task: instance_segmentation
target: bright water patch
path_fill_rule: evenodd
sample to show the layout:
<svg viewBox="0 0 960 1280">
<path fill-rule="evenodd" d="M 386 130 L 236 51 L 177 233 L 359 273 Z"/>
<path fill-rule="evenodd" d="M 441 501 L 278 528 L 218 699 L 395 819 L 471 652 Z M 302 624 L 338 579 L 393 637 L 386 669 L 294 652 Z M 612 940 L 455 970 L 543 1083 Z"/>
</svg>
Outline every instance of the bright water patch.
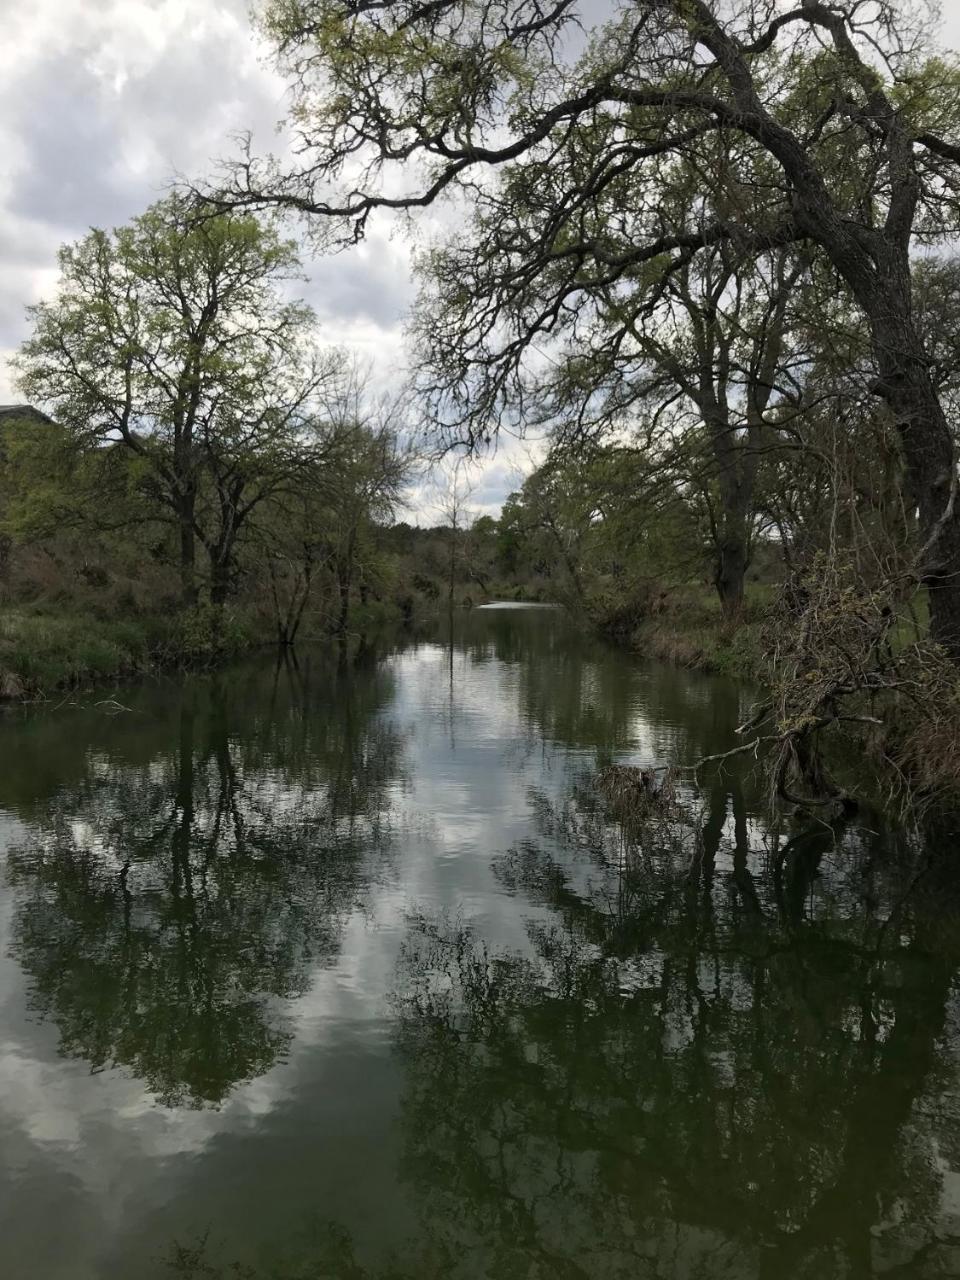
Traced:
<svg viewBox="0 0 960 1280">
<path fill-rule="evenodd" d="M 552 603 L 519 601 L 493 601 L 475 607 L 480 611 L 503 610 L 540 610 L 559 609 L 563 606 Z"/>
</svg>

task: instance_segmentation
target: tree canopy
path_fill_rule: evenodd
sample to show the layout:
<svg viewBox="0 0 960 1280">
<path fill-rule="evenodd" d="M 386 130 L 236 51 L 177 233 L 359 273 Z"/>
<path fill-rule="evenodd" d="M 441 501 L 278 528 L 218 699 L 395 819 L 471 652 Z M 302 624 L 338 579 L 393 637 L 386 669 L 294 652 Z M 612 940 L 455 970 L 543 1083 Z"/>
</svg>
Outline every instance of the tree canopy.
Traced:
<svg viewBox="0 0 960 1280">
<path fill-rule="evenodd" d="M 905 460 L 904 497 L 920 513 L 916 573 L 930 588 L 933 632 L 949 649 L 960 652 L 960 531 L 953 441 L 912 308 L 912 249 L 947 239 L 955 227 L 960 148 L 956 62 L 932 46 L 922 11 L 886 3 L 826 5 L 809 0 L 790 10 L 762 0 L 734 7 L 708 0 L 622 0 L 607 19 L 593 22 L 578 0 L 460 3 L 449 0 L 271 0 L 261 18 L 292 86 L 299 161 L 291 167 L 247 156 L 232 166 L 221 200 L 230 207 L 280 207 L 302 214 L 322 245 L 358 239 L 376 209 L 413 211 L 457 190 L 471 202 L 470 231 L 424 255 L 423 369 L 440 427 L 476 448 L 492 439 L 505 417 L 523 426 L 536 395 L 544 348 L 592 355 L 597 324 L 620 350 L 631 351 L 633 326 L 647 326 L 678 274 L 704 275 L 703 261 L 723 246 L 735 264 L 760 262 L 784 249 L 821 259 L 865 319 L 873 368 L 872 387 L 896 425 Z"/>
<path fill-rule="evenodd" d="M 344 372 L 343 354 L 315 346 L 313 314 L 304 304 L 287 299 L 286 287 L 300 270 L 296 247 L 267 222 L 245 213 L 202 218 L 186 199 L 172 194 L 126 226 L 111 232 L 95 230 L 77 244 L 65 246 L 60 253 L 60 281 L 56 298 L 32 308 L 33 335 L 22 347 L 17 363 L 22 390 L 43 403 L 80 445 L 122 446 L 131 456 L 141 490 L 154 501 L 154 515 L 177 527 L 183 595 L 189 603 L 197 598 L 195 547 L 198 540 L 209 554 L 211 594 L 221 602 L 228 591 L 238 531 L 260 503 L 322 460 L 332 446 L 317 411 L 319 398 Z"/>
</svg>

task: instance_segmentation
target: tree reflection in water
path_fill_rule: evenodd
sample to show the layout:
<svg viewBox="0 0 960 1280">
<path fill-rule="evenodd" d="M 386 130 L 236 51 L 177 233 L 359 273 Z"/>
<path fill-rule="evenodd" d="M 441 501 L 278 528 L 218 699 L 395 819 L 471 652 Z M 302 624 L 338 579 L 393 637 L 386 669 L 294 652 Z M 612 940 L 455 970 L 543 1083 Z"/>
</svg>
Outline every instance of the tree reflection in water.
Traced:
<svg viewBox="0 0 960 1280">
<path fill-rule="evenodd" d="M 305 1156 L 302 1203 L 266 1206 L 244 1241 L 213 1219 L 210 1249 L 180 1247 L 172 1257 L 183 1276 L 237 1276 L 230 1256 L 267 1257 L 266 1278 L 666 1280 L 908 1280 L 960 1273 L 960 1107 L 959 934 L 948 832 L 930 840 L 948 855 L 941 863 L 888 832 L 819 828 L 787 840 L 759 823 L 746 781 L 717 776 L 679 812 L 653 812 L 623 832 L 586 776 L 571 781 L 565 771 L 632 755 L 688 761 L 725 743 L 743 715 L 740 690 L 659 676 L 555 642 L 551 625 L 523 643 L 496 619 L 467 651 L 472 700 L 515 698 L 525 739 L 506 766 L 467 751 L 465 767 L 537 782 L 513 831 L 527 834 L 494 861 L 496 882 L 475 922 L 429 912 L 409 918 L 391 999 L 400 1103 L 398 1181 L 388 1168 L 375 1184 L 387 1199 L 285 1251 L 276 1240 L 314 1197 L 311 1174 L 338 1177 L 342 1134 Z M 405 746 L 388 717 L 395 671 L 372 660 L 358 678 L 352 665 L 188 685 L 183 698 L 140 719 L 119 717 L 111 737 L 99 720 L 80 749 L 33 750 L 38 762 L 61 752 L 45 781 L 23 766 L 0 777 L 0 801 L 32 829 L 8 863 L 17 892 L 12 946 L 31 984 L 34 1010 L 58 1026 L 63 1051 L 99 1067 L 120 1063 L 169 1105 L 214 1105 L 283 1056 L 291 1038 L 291 1003 L 338 953 L 343 925 L 391 848 Z M 482 837 L 466 846 L 449 901 L 488 875 Z M 460 789 L 464 776 L 425 751 L 414 723 L 411 754 L 430 781 Z M 370 1099 L 393 1114 L 393 1078 L 385 1068 Z M 289 1161 L 283 1124 L 258 1148 Z M 354 1214 L 352 1182 L 339 1203 Z M 476 672 L 499 663 L 486 685 Z"/>
<path fill-rule="evenodd" d="M 19 895 L 12 951 L 29 978 L 31 1010 L 58 1025 L 62 1054 L 86 1059 L 94 1069 L 123 1065 L 166 1105 L 220 1105 L 238 1083 L 258 1077 L 282 1057 L 292 1035 L 286 1004 L 308 990 L 313 968 L 336 958 L 342 925 L 387 846 L 386 796 L 400 769 L 401 742 L 381 712 L 391 696 L 389 677 L 368 674 L 356 681 L 348 665 L 303 676 L 292 670 L 232 689 L 223 683 L 188 685 L 178 697 L 175 728 L 163 713 L 145 734 L 161 747 L 154 751 L 137 742 L 136 760 L 86 752 L 72 781 L 59 790 L 30 838 L 9 853 L 8 874 Z"/>
<path fill-rule="evenodd" d="M 466 924 L 418 920 L 406 949 L 399 988 L 400 1050 L 408 1073 L 406 1173 L 420 1193 L 425 1225 L 440 1252 L 474 1261 L 451 1268 L 450 1275 L 610 1277 L 829 1277 L 943 1274 L 958 1223 L 943 1223 L 937 1150 L 960 1141 L 960 1114 L 939 1092 L 955 1070 L 957 1009 L 949 1001 L 960 941 L 955 917 L 946 924 L 935 868 L 920 875 L 850 838 L 828 859 L 833 832 L 751 851 L 741 792 L 717 783 L 708 795 L 699 833 L 681 823 L 640 823 L 623 841 L 588 789 L 582 786 L 561 810 L 534 796 L 545 840 L 510 850 L 497 868 L 504 885 L 549 911 L 528 923 L 531 953 L 492 953 Z"/>
<path fill-rule="evenodd" d="M 404 1072 L 402 1177 L 415 1195 L 416 1225 L 392 1262 L 369 1261 L 370 1250 L 336 1224 L 318 1231 L 306 1249 L 262 1273 L 270 1277 L 412 1280 L 416 1277 L 594 1280 L 753 1280 L 930 1277 L 957 1274 L 960 1217 L 952 1217 L 942 1171 L 960 1157 L 960 1110 L 955 1101 L 960 1008 L 953 986 L 960 945 L 958 914 L 947 902 L 949 870 L 866 843 L 862 835 L 822 829 L 785 842 L 766 838 L 749 821 L 736 779 L 710 787 L 698 816 L 651 817 L 622 832 L 585 779 L 559 808 L 544 794 L 531 795 L 541 837 L 509 850 L 496 865 L 502 886 L 529 903 L 528 950 L 493 950 L 467 922 L 443 916 L 412 917 L 395 984 L 396 1050 Z M 200 1253 L 180 1252 L 178 1269 L 190 1276 L 221 1274 Z"/>
</svg>

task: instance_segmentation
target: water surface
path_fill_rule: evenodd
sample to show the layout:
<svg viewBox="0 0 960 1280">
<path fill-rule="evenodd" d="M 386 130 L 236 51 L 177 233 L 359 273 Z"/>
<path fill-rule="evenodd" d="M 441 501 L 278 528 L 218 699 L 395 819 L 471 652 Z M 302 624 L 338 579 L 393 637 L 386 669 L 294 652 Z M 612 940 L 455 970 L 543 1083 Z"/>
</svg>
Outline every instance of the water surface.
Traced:
<svg viewBox="0 0 960 1280">
<path fill-rule="evenodd" d="M 960 943 L 950 861 L 882 829 L 876 820 L 806 832 L 765 820 L 755 781 L 742 765 L 680 789 L 679 806 L 624 835 L 598 796 L 592 777 L 608 763 L 681 764 L 730 746 L 751 695 L 732 684 L 643 663 L 585 638 L 556 610 L 477 610 L 446 633 L 301 654 L 299 668 L 266 660 L 214 675 L 123 692 L 121 713 L 100 707 L 5 717 L 0 726 L 0 1274 L 23 1280 L 146 1280 L 174 1276 L 321 1277 L 582 1278 L 929 1277 L 960 1274 Z"/>
</svg>

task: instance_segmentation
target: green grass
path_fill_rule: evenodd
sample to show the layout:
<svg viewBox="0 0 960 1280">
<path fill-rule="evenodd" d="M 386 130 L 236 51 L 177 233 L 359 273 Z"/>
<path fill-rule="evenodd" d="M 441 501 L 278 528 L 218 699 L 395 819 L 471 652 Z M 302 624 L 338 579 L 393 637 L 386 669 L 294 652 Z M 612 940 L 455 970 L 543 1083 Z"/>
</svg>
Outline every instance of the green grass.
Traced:
<svg viewBox="0 0 960 1280">
<path fill-rule="evenodd" d="M 49 605 L 0 610 L 0 698 L 35 698 L 61 690 L 95 686 L 146 674 L 159 668 L 206 664 L 237 654 L 255 642 L 247 628 L 230 615 L 215 618 L 209 608 L 179 615 L 139 615 L 121 618 L 105 618 L 91 612 L 72 612 Z"/>
<path fill-rule="evenodd" d="M 765 660 L 761 631 L 763 622 L 777 598 L 778 585 L 767 583 L 747 583 L 743 613 L 735 625 L 724 623 L 716 594 L 710 587 L 688 586 L 673 591 L 667 598 L 662 611 L 645 619 L 631 638 L 632 647 L 651 657 L 704 671 L 750 679 L 761 676 Z M 896 653 L 927 635 L 929 624 L 929 602 L 924 589 L 919 591 L 894 626 L 890 638 L 893 649 Z"/>
<path fill-rule="evenodd" d="M 743 611 L 736 625 L 724 622 L 716 593 L 708 587 L 689 587 L 681 589 L 668 596 L 661 611 L 644 620 L 632 637 L 632 646 L 642 654 L 685 667 L 747 679 L 756 678 L 762 665 L 763 657 L 760 634 L 763 617 L 775 594 L 775 588 L 765 584 L 748 584 Z"/>
<path fill-rule="evenodd" d="M 929 596 L 925 587 L 919 590 L 908 607 L 898 618 L 891 632 L 890 639 L 893 650 L 898 652 L 928 635 L 929 623 Z"/>
<path fill-rule="evenodd" d="M 152 664 L 153 629 L 138 620 L 106 621 L 93 616 L 17 609 L 0 613 L 0 685 L 7 696 L 30 695 L 128 677 L 149 670 Z"/>
</svg>

